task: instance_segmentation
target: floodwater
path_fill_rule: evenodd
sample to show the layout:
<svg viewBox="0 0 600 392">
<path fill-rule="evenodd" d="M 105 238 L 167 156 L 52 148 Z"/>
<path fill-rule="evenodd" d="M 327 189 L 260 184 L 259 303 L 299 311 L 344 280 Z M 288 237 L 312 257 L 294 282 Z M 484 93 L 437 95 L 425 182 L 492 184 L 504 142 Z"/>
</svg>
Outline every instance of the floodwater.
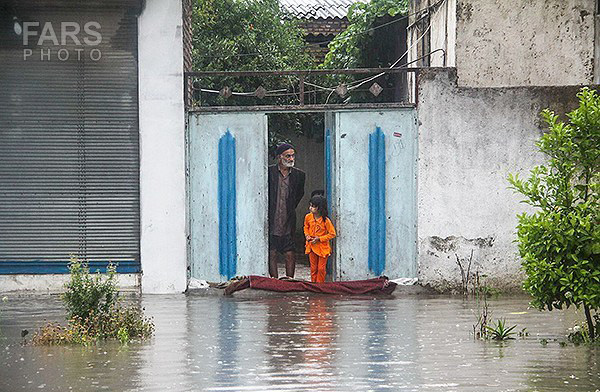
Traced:
<svg viewBox="0 0 600 392">
<path fill-rule="evenodd" d="M 455 297 L 397 296 L 393 298 L 345 298 L 315 295 L 237 297 L 179 296 L 142 296 L 141 301 L 148 315 L 154 318 L 157 333 L 150 341 L 122 346 L 117 343 L 102 343 L 96 346 L 35 347 L 21 344 L 21 329 L 32 330 L 46 321 L 61 321 L 65 316 L 57 296 L 11 297 L 0 305 L 0 391 L 235 391 L 596 391 L 600 386 L 599 349 L 587 346 L 561 345 L 567 329 L 583 319 L 582 313 L 567 311 L 542 312 L 529 308 L 527 297 L 501 297 L 489 302 L 494 318 L 506 318 L 509 324 L 518 324 L 517 331 L 526 328 L 530 336 L 505 342 L 473 340 L 472 329 L 476 312 L 474 302 Z"/>
</svg>

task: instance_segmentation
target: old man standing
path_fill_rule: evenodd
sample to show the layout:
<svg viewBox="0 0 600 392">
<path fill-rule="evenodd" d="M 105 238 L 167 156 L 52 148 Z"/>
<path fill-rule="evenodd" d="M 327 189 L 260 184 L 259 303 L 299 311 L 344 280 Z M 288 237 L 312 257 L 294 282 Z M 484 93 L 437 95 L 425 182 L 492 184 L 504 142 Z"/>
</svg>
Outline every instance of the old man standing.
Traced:
<svg viewBox="0 0 600 392">
<path fill-rule="evenodd" d="M 294 238 L 296 219 L 296 208 L 304 194 L 305 176 L 304 172 L 294 167 L 295 161 L 295 149 L 291 144 L 283 143 L 276 148 L 276 153 L 277 164 L 268 167 L 268 193 L 269 249 L 269 275 L 274 278 L 278 278 L 277 260 L 278 254 L 283 254 L 285 258 L 286 273 L 287 277 L 293 278 L 295 273 L 294 244 Z"/>
</svg>

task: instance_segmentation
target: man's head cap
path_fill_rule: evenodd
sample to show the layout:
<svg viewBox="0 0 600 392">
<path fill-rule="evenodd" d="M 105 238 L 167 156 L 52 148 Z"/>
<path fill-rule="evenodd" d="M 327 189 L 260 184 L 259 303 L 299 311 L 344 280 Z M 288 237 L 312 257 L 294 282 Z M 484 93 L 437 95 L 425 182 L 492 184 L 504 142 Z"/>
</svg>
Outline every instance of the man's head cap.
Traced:
<svg viewBox="0 0 600 392">
<path fill-rule="evenodd" d="M 275 155 L 277 156 L 290 149 L 294 149 L 294 148 L 291 144 L 285 143 L 281 143 L 283 144 L 278 145 L 275 151 Z"/>
</svg>

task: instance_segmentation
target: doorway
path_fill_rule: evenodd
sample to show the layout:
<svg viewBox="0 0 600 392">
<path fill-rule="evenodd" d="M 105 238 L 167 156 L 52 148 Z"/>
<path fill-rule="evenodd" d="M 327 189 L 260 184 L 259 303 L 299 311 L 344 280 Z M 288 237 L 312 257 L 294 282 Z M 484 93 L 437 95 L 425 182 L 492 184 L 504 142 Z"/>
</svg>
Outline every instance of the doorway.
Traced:
<svg viewBox="0 0 600 392">
<path fill-rule="evenodd" d="M 389 109 L 340 110 L 315 112 L 323 127 L 311 135 L 287 134 L 288 139 L 297 149 L 297 167 L 308 173 L 305 194 L 297 209 L 298 222 L 303 222 L 312 190 L 324 189 L 330 204 L 332 220 L 338 233 L 330 263 L 332 280 L 353 280 L 386 275 L 391 278 L 416 277 L 417 236 L 416 227 L 416 189 L 417 121 L 414 106 Z M 278 112 L 231 111 L 227 112 L 190 112 L 188 124 L 188 198 L 189 202 L 190 274 L 193 278 L 214 281 L 223 281 L 237 275 L 267 275 L 268 266 L 267 189 L 266 167 L 274 162 L 268 148 L 278 143 L 269 136 L 269 126 L 273 127 Z M 296 250 L 301 258 L 303 247 L 303 235 L 297 235 L 299 243 Z M 279 131 L 285 137 L 289 129 Z"/>
<path fill-rule="evenodd" d="M 295 167 L 306 173 L 306 179 L 303 196 L 296 210 L 296 224 L 294 236 L 296 267 L 296 277 L 310 280 L 309 266 L 308 259 L 304 252 L 305 248 L 305 241 L 303 231 L 303 220 L 308 211 L 309 202 L 313 192 L 319 192 L 325 195 L 325 135 L 324 120 L 325 114 L 321 112 L 309 112 L 303 113 L 285 112 L 283 113 L 268 113 L 269 157 L 269 166 L 277 163 L 274 153 L 275 149 L 280 143 L 287 142 L 295 147 L 296 160 Z M 283 276 L 283 259 L 279 263 L 279 276 Z"/>
</svg>

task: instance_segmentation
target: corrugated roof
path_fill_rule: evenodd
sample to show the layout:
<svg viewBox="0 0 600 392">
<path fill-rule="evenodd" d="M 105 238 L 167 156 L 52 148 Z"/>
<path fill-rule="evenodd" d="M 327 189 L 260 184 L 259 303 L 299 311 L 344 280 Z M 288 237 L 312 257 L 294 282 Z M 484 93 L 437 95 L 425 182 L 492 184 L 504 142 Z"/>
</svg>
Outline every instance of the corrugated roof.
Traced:
<svg viewBox="0 0 600 392">
<path fill-rule="evenodd" d="M 349 7 L 356 2 L 365 2 L 369 0 L 280 0 L 280 4 L 285 11 L 298 18 L 303 19 L 317 19 L 338 18 L 342 18 L 346 17 Z"/>
</svg>

